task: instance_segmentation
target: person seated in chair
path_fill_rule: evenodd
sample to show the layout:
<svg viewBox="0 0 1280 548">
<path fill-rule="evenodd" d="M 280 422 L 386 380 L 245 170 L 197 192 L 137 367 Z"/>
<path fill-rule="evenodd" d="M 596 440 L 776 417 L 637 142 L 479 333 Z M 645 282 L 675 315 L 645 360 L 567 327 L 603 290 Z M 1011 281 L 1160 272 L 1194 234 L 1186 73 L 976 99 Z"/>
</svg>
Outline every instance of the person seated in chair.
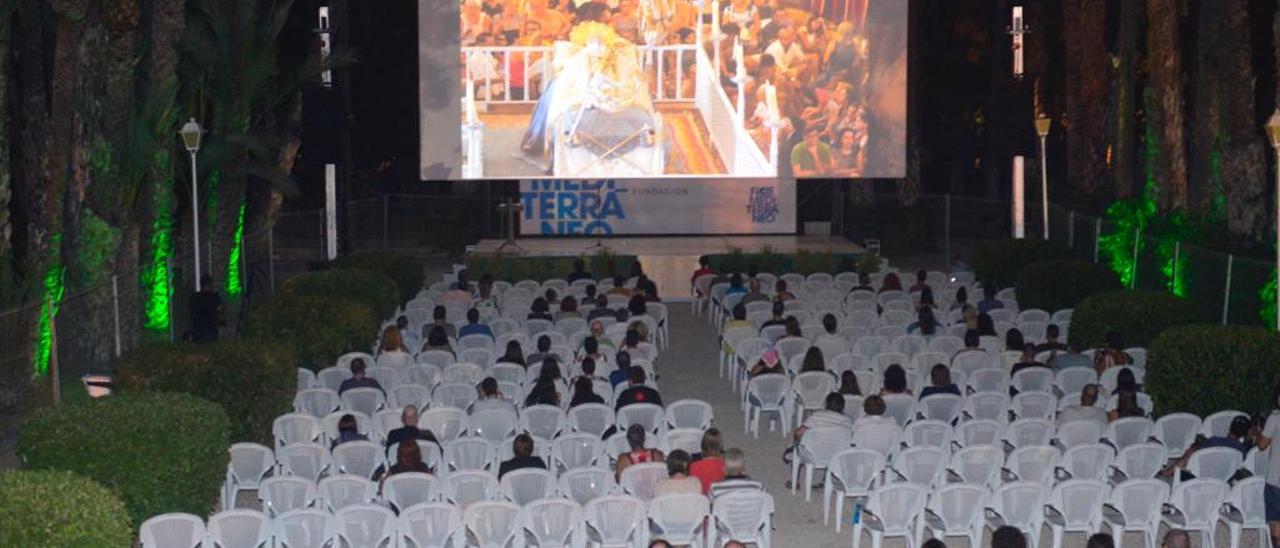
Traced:
<svg viewBox="0 0 1280 548">
<path fill-rule="evenodd" d="M 930 386 L 926 387 L 920 392 L 919 399 L 923 400 L 926 397 L 937 394 L 953 394 L 959 396 L 962 394 L 958 386 L 952 382 L 950 370 L 946 365 L 940 363 L 934 365 L 930 371 Z"/>
<path fill-rule="evenodd" d="M 499 468 L 498 478 L 500 479 L 508 472 L 527 468 L 548 469 L 545 461 L 540 457 L 533 455 L 534 447 L 534 440 L 530 435 L 522 433 L 516 436 L 512 442 L 513 458 L 502 462 Z"/>
<path fill-rule="evenodd" d="M 490 326 L 480 322 L 480 312 L 475 308 L 469 308 L 466 314 L 468 324 L 462 327 L 459 331 L 459 337 L 476 334 L 485 335 L 491 339 L 495 338 Z"/>
<path fill-rule="evenodd" d="M 631 465 L 650 462 L 664 462 L 664 454 L 659 450 L 645 447 L 646 432 L 643 426 L 636 424 L 632 424 L 627 429 L 625 435 L 630 450 L 617 456 L 615 470 L 616 476 L 620 478 L 623 471 Z"/>
<path fill-rule="evenodd" d="M 637 403 L 650 403 L 662 406 L 662 398 L 658 391 L 645 385 L 646 371 L 641 367 L 632 366 L 629 370 L 628 374 L 630 386 L 618 395 L 615 410 Z"/>
<path fill-rule="evenodd" d="M 666 461 L 669 477 L 656 483 L 654 490 L 655 498 L 663 495 L 676 494 L 696 494 L 700 496 L 703 492 L 701 482 L 698 478 L 689 475 L 690 456 L 685 450 L 677 449 L 668 454 Z"/>
<path fill-rule="evenodd" d="M 763 323 L 760 330 L 776 325 L 786 325 L 786 320 L 784 316 L 785 312 L 785 304 L 781 301 L 775 301 L 772 305 L 771 315 L 770 319 Z"/>
<path fill-rule="evenodd" d="M 575 259 L 573 262 L 573 269 L 569 274 L 565 276 L 565 279 L 570 285 L 579 280 L 593 280 L 592 275 L 586 271 L 585 261 L 581 259 Z"/>
<path fill-rule="evenodd" d="M 479 383 L 479 399 L 472 403 L 469 407 L 469 413 L 473 414 L 480 411 L 496 410 L 516 412 L 514 403 L 510 400 L 500 391 L 498 381 L 493 377 L 487 377 Z"/>
<path fill-rule="evenodd" d="M 342 395 L 345 391 L 356 388 L 376 388 L 385 395 L 385 391 L 377 380 L 367 376 L 367 366 L 364 359 L 360 358 L 356 358 L 351 361 L 350 366 L 352 377 L 345 380 L 341 383 L 338 390 L 338 394 Z"/>
<path fill-rule="evenodd" d="M 1096 406 L 1101 386 L 1094 384 L 1089 384 L 1084 386 L 1080 394 L 1079 404 L 1065 407 L 1058 413 L 1057 424 L 1060 427 L 1070 422 L 1079 421 L 1094 421 L 1101 425 L 1105 425 L 1108 419 L 1107 414 L 1104 410 Z"/>
<path fill-rule="evenodd" d="M 1255 444 L 1255 439 L 1257 432 L 1253 429 L 1251 420 L 1245 416 L 1238 416 L 1232 419 L 1227 436 L 1213 436 L 1206 438 L 1197 434 L 1196 440 L 1186 449 L 1182 455 L 1161 470 L 1160 475 L 1166 477 L 1171 477 L 1175 470 L 1181 470 L 1181 477 L 1183 481 L 1194 479 L 1194 475 L 1185 470 L 1192 455 L 1201 449 L 1219 447 L 1225 447 L 1238 450 L 1244 458 Z"/>
<path fill-rule="evenodd" d="M 387 436 L 386 445 L 388 448 L 396 445 L 405 440 L 421 440 L 433 442 L 439 445 L 438 440 L 430 430 L 422 429 L 418 429 L 418 422 L 419 416 L 417 407 L 412 405 L 406 405 L 402 412 L 401 418 L 403 426 L 390 431 Z"/>
</svg>

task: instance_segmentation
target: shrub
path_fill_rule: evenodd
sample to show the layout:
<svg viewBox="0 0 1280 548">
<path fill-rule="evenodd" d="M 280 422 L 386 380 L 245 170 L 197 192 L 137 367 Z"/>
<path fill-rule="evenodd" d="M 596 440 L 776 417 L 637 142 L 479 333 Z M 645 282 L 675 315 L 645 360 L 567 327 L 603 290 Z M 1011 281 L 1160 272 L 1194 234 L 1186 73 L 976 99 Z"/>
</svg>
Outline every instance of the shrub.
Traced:
<svg viewBox="0 0 1280 548">
<path fill-rule="evenodd" d="M 1037 262 L 1024 268 L 1017 279 L 1016 291 L 1019 307 L 1023 309 L 1039 308 L 1050 312 L 1062 309 L 1075 307 L 1082 299 L 1098 293 L 1123 290 L 1118 277 L 1114 272 L 1105 266 L 1086 261 L 1070 259 Z"/>
<path fill-rule="evenodd" d="M 1235 409 L 1250 413 L 1263 412 L 1274 407 L 1273 390 L 1280 378 L 1280 334 L 1260 327 L 1206 325 L 1199 324 L 1173 327 L 1158 336 L 1150 349 L 1144 389 L 1154 399 L 1156 413 L 1189 412 L 1203 416 L 1220 410 Z"/>
<path fill-rule="evenodd" d="M 636 256 L 619 255 L 603 252 L 595 255 L 576 257 L 537 257 L 475 256 L 467 258 L 466 263 L 469 279 L 476 281 L 484 274 L 488 274 L 496 280 L 515 282 L 528 279 L 541 282 L 549 279 L 562 278 L 572 271 L 574 259 L 583 259 L 590 274 L 597 280 L 606 278 L 616 272 L 628 277 L 632 266 L 637 260 Z"/>
<path fill-rule="evenodd" d="M 8 547 L 35 546 L 50 548 L 109 547 L 132 546 L 133 529 L 123 502 L 111 491 L 99 483 L 66 471 L 11 471 L 0 474 L 0 537 Z"/>
<path fill-rule="evenodd" d="M 251 441 L 270 445 L 273 418 L 290 411 L 296 388 L 295 360 L 289 348 L 280 344 L 253 340 L 240 340 L 201 345 L 187 344 L 154 344 L 142 346 L 122 356 L 114 366 L 115 378 L 121 393 L 164 391 L 190 394 L 220 404 L 232 421 L 232 440 Z"/>
<path fill-rule="evenodd" d="M 396 281 L 376 271 L 352 268 L 334 268 L 309 273 L 291 278 L 284 283 L 282 291 L 288 294 L 346 297 L 369 305 L 379 319 L 390 318 L 401 303 Z"/>
<path fill-rule="evenodd" d="M 378 272 L 390 278 L 395 282 L 399 294 L 398 305 L 414 298 L 423 287 L 424 269 L 422 262 L 416 257 L 392 252 L 367 252 L 352 255 L 338 259 L 330 263 L 331 268 L 354 268 Z"/>
<path fill-rule="evenodd" d="M 283 294 L 275 297 L 252 309 L 249 316 L 247 335 L 252 339 L 278 342 L 291 349 L 298 365 L 318 370 L 333 364 L 341 354 L 352 351 L 367 351 L 377 334 L 379 322 L 369 305 L 347 298 Z"/>
<path fill-rule="evenodd" d="M 1160 291 L 1114 291 L 1094 295 L 1086 298 L 1075 307 L 1069 331 L 1070 340 L 1079 342 L 1083 348 L 1100 347 L 1105 343 L 1106 334 L 1114 330 L 1122 334 L 1126 345 L 1146 347 L 1163 331 L 1173 326 L 1189 324 L 1195 322 L 1195 309 L 1190 303 Z"/>
<path fill-rule="evenodd" d="M 186 394 L 156 393 L 114 395 L 103 399 L 41 409 L 33 414 L 22 428 L 16 452 L 29 469 L 71 471 L 104 484 L 120 497 L 135 528 L 148 517 L 165 512 L 185 512 L 204 516 L 214 507 L 225 472 L 230 435 L 230 422 L 225 412 L 216 404 Z"/>
<path fill-rule="evenodd" d="M 834 273 L 837 265 L 837 258 L 835 254 L 830 251 L 812 252 L 805 250 L 799 250 L 794 256 L 794 271 L 801 274 L 807 275 L 817 273 Z"/>
<path fill-rule="evenodd" d="M 1063 258 L 1067 256 L 1066 250 L 1041 239 L 1023 239 L 1021 240 L 1006 240 L 983 243 L 977 248 L 973 260 L 973 264 L 976 278 L 984 284 L 992 284 L 1000 289 L 1014 286 L 1023 269 L 1033 263 Z"/>
</svg>

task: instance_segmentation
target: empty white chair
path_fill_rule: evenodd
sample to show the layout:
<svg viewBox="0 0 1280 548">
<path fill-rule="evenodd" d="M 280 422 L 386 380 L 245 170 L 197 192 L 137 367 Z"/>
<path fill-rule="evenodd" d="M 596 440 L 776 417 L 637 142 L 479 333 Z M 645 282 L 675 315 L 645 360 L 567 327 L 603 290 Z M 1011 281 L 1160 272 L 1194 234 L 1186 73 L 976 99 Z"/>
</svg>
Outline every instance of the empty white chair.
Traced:
<svg viewBox="0 0 1280 548">
<path fill-rule="evenodd" d="M 650 435 L 657 435 L 664 425 L 665 417 L 665 411 L 661 406 L 650 403 L 633 403 L 617 410 L 616 418 L 618 430 L 624 431 L 633 424 L 641 425 Z"/>
<path fill-rule="evenodd" d="M 935 335 L 929 342 L 928 350 L 939 352 L 949 357 L 955 356 L 957 352 L 964 348 L 963 339 L 949 335 Z"/>
<path fill-rule="evenodd" d="M 1104 426 L 1097 422 L 1089 420 L 1067 422 L 1059 426 L 1055 435 L 1057 443 L 1064 451 L 1079 445 L 1096 443 L 1102 438 Z"/>
<path fill-rule="evenodd" d="M 1131 445 L 1147 442 L 1155 425 L 1150 419 L 1143 417 L 1126 417 L 1113 421 L 1108 424 L 1103 436 L 1107 440 L 1119 451 Z"/>
<path fill-rule="evenodd" d="M 744 425 L 754 437 L 758 437 L 760 415 L 767 412 L 777 414 L 780 418 L 782 435 L 790 435 L 790 414 L 787 403 L 787 399 L 790 392 L 790 381 L 786 375 L 776 374 L 767 374 L 751 378 L 748 383 L 746 392 L 747 398 L 751 403 L 744 407 Z"/>
<path fill-rule="evenodd" d="M 257 491 L 263 509 L 270 515 L 276 517 L 293 510 L 308 507 L 318 499 L 318 495 L 315 482 L 302 478 L 290 476 L 279 476 L 265 479 L 260 484 Z"/>
<path fill-rule="evenodd" d="M 442 370 L 456 362 L 454 354 L 446 350 L 433 350 L 421 351 L 416 357 L 417 364 L 427 364 L 435 366 L 437 369 Z"/>
<path fill-rule="evenodd" d="M 479 398 L 474 382 L 451 382 L 447 381 L 435 387 L 432 395 L 433 409 L 443 406 L 451 407 L 461 410 L 465 410 Z"/>
<path fill-rule="evenodd" d="M 695 428 L 704 430 L 710 427 L 714 417 L 712 406 L 706 401 L 695 399 L 682 399 L 666 405 L 665 411 L 667 425 L 671 428 Z"/>
<path fill-rule="evenodd" d="M 1230 532 L 1231 548 L 1239 548 L 1241 544 L 1241 537 L 1244 530 L 1254 530 L 1260 539 L 1259 545 L 1265 548 L 1272 548 L 1263 502 L 1264 496 L 1265 478 L 1256 476 L 1237 481 L 1230 491 L 1220 519 L 1228 526 Z"/>
<path fill-rule="evenodd" d="M 589 541 L 602 547 L 642 547 L 648 544 L 647 516 L 645 502 L 635 497 L 622 495 L 611 495 L 597 498 L 585 505 L 583 514 Z"/>
<path fill-rule="evenodd" d="M 494 443 L 499 443 L 515 433 L 518 421 L 514 410 L 489 409 L 474 412 L 468 418 L 468 429 L 473 435 Z"/>
<path fill-rule="evenodd" d="M 1022 391 L 1013 398 L 1011 405 L 1014 415 L 1019 418 L 1032 418 L 1051 419 L 1055 417 L 1058 406 L 1058 398 L 1049 392 L 1039 391 Z"/>
<path fill-rule="evenodd" d="M 580 545 L 581 530 L 582 510 L 579 504 L 569 500 L 553 498 L 547 498 L 532 502 L 522 507 L 517 519 L 521 528 L 534 538 L 538 547 L 563 548 Z"/>
<path fill-rule="evenodd" d="M 703 435 L 703 430 L 695 428 L 677 428 L 666 431 L 662 436 L 660 447 L 665 453 L 669 453 L 674 450 L 678 449 L 682 450 L 691 455 L 701 452 L 701 442 Z"/>
<path fill-rule="evenodd" d="M 1000 486 L 991 496 L 988 510 L 992 514 L 989 525 L 994 529 L 1005 524 L 1018 529 L 1026 535 L 1030 547 L 1035 548 L 1038 544 L 1044 517 L 1043 506 L 1047 497 L 1045 484 L 1031 481 L 1014 481 Z"/>
<path fill-rule="evenodd" d="M 984 367 L 970 372 L 966 378 L 966 384 L 969 391 L 981 393 L 984 392 L 1007 392 L 1007 389 L 1010 384 L 1010 375 L 1008 371 L 1004 369 Z"/>
<path fill-rule="evenodd" d="M 1227 483 L 1219 480 L 1197 478 L 1180 484 L 1173 489 L 1166 507 L 1173 511 L 1162 515 L 1162 521 L 1167 527 L 1186 530 L 1190 532 L 1201 532 L 1203 547 L 1214 548 L 1214 531 L 1222 503 L 1226 500 L 1228 493 Z"/>
<path fill-rule="evenodd" d="M 424 408 L 428 405 L 430 397 L 430 392 L 427 387 L 423 385 L 409 383 L 411 384 L 402 384 L 394 388 L 389 391 L 389 407 L 396 410 L 399 410 L 406 406 L 413 406 L 420 409 Z"/>
<path fill-rule="evenodd" d="M 624 492 L 645 501 L 651 500 L 654 496 L 654 490 L 658 482 L 668 477 L 667 466 L 663 463 L 639 463 L 627 467 L 622 473 L 619 479 L 619 484 Z"/>
<path fill-rule="evenodd" d="M 520 506 L 528 504 L 536 500 L 553 496 L 556 492 L 557 484 L 554 474 L 544 469 L 532 468 L 526 468 L 507 472 L 500 480 L 500 490 L 506 499 Z"/>
<path fill-rule="evenodd" d="M 964 405 L 964 398 L 954 394 L 935 394 L 920 400 L 916 408 L 920 415 L 929 420 L 935 420 L 950 424 L 958 418 Z"/>
<path fill-rule="evenodd" d="M 831 497 L 835 498 L 835 519 L 837 532 L 839 533 L 843 520 L 844 499 L 867 496 L 873 482 L 884 468 L 886 460 L 885 455 L 877 451 L 861 448 L 841 450 L 830 458 L 824 482 L 823 497 L 823 509 L 824 525 L 828 523 Z"/>
<path fill-rule="evenodd" d="M 1122 482 L 1115 486 L 1107 502 L 1108 506 L 1116 511 L 1117 515 L 1103 514 L 1104 520 L 1111 530 L 1117 544 L 1122 544 L 1124 532 L 1136 532 L 1142 534 L 1145 548 L 1155 548 L 1157 544 L 1157 535 L 1160 522 L 1162 505 L 1169 495 L 1169 485 L 1159 479 L 1134 479 Z"/>
<path fill-rule="evenodd" d="M 1053 482 L 1054 474 L 1060 455 L 1057 449 L 1049 446 L 1035 446 L 1019 448 L 1011 453 L 1006 459 L 1005 470 L 1017 480 L 1026 481 L 1034 481 L 1048 484 Z"/>
<path fill-rule="evenodd" d="M 1072 479 L 1086 479 L 1104 481 L 1108 479 L 1115 456 L 1115 452 L 1113 448 L 1107 445 L 1098 443 L 1077 446 L 1065 452 L 1059 462 L 1060 471 Z"/>
<path fill-rule="evenodd" d="M 961 479 L 964 483 L 980 485 L 989 488 L 993 487 L 997 484 L 1002 467 L 1004 454 L 1001 449 L 993 445 L 979 445 L 961 449 L 953 454 L 947 469 Z"/>
<path fill-rule="evenodd" d="M 326 388 L 313 388 L 299 391 L 296 395 L 294 401 L 295 410 L 300 413 L 305 413 L 318 418 L 323 418 L 337 409 L 341 403 L 336 391 Z"/>
<path fill-rule="evenodd" d="M 295 476 L 316 482 L 319 478 L 330 466 L 330 454 L 328 450 L 316 443 L 296 443 L 284 447 L 277 453 L 282 473 Z"/>
<path fill-rule="evenodd" d="M 391 503 L 393 507 L 403 513 L 407 508 L 420 504 L 433 502 L 437 499 L 440 486 L 437 479 L 434 475 L 420 472 L 402 472 L 388 476 L 383 480 L 382 490 L 387 502 Z"/>
<path fill-rule="evenodd" d="M 1019 392 L 1033 391 L 1050 392 L 1055 376 L 1054 370 L 1044 367 L 1027 367 L 1012 375 L 1011 380 L 1012 386 Z"/>
<path fill-rule="evenodd" d="M 556 406 L 548 405 L 534 405 L 523 409 L 520 414 L 519 421 L 519 429 L 537 437 L 548 439 L 554 439 L 565 427 L 567 420 L 565 412 Z"/>
<path fill-rule="evenodd" d="M 926 420 L 915 421 L 907 425 L 903 432 L 902 443 L 908 447 L 935 447 L 949 451 L 952 436 L 954 431 L 950 423 L 939 420 Z"/>
<path fill-rule="evenodd" d="M 919 532 L 923 529 L 916 526 L 923 517 L 928 495 L 927 487 L 911 483 L 896 483 L 880 487 L 871 492 L 862 519 L 854 525 L 853 536 L 853 547 L 858 548 L 861 543 L 861 533 L 864 528 L 870 533 L 874 546 L 879 546 L 884 536 L 900 536 L 906 538 L 908 546 L 916 546 L 920 544 Z"/>
<path fill-rule="evenodd" d="M 442 458 L 450 471 L 475 470 L 489 470 L 493 468 L 494 455 L 495 451 L 493 442 L 480 438 L 468 438 L 456 439 L 444 444 Z"/>
<path fill-rule="evenodd" d="M 976 371 L 988 367 L 991 362 L 989 355 L 985 352 L 979 351 L 962 351 L 954 355 L 951 365 L 952 369 L 962 371 L 971 377 Z"/>
<path fill-rule="evenodd" d="M 451 407 L 434 407 L 422 413 L 419 420 L 420 428 L 430 430 L 442 444 L 459 437 L 467 428 L 467 416 L 463 408 Z"/>
<path fill-rule="evenodd" d="M 427 387 L 428 391 L 441 382 L 442 376 L 442 368 L 431 364 L 420 363 L 407 367 L 402 374 L 404 384 L 414 384 Z"/>
<path fill-rule="evenodd" d="M 273 535 L 278 546 L 285 548 L 322 548 L 331 544 L 336 534 L 334 521 L 331 514 L 325 511 L 309 508 L 302 508 L 293 510 L 278 516 L 272 522 Z"/>
<path fill-rule="evenodd" d="M 295 443 L 318 442 L 321 432 L 320 423 L 317 417 L 306 413 L 287 413 L 278 417 L 273 422 L 272 431 L 276 452 L 285 445 Z"/>
<path fill-rule="evenodd" d="M 603 404 L 581 404 L 570 409 L 567 416 L 568 424 L 574 431 L 594 435 L 598 437 L 615 424 L 615 414 L 612 408 Z"/>
<path fill-rule="evenodd" d="M 1225 447 L 1211 447 L 1197 450 L 1189 457 L 1186 469 L 1200 479 L 1212 479 L 1225 483 L 1231 479 L 1242 466 L 1244 457 L 1236 449 Z"/>
<path fill-rule="evenodd" d="M 319 482 L 318 492 L 325 508 L 331 512 L 336 512 L 341 509 L 349 506 L 370 503 L 377 495 L 377 484 L 366 477 L 362 477 L 349 474 L 339 474 L 326 477 Z"/>
<path fill-rule="evenodd" d="M 977 392 L 969 395 L 965 401 L 964 410 L 965 415 L 970 419 L 993 420 L 1002 423 L 1008 423 L 1008 412 L 1011 400 L 1007 392 L 991 391 L 989 392 Z"/>
<path fill-rule="evenodd" d="M 210 518 L 207 531 L 212 545 L 221 548 L 249 548 L 270 547 L 271 531 L 270 523 L 266 515 L 261 512 L 254 510 L 239 509 L 222 511 Z"/>
<path fill-rule="evenodd" d="M 911 447 L 903 450 L 896 455 L 891 466 L 901 480 L 928 488 L 941 484 L 945 481 L 945 473 L 949 458 L 949 451 L 936 447 Z"/>
<path fill-rule="evenodd" d="M 553 442 L 551 454 L 552 458 L 552 466 L 563 471 L 573 470 L 579 468 L 600 465 L 603 454 L 603 444 L 597 435 L 574 433 L 563 435 Z"/>
<path fill-rule="evenodd" d="M 1091 367 L 1070 367 L 1065 369 L 1058 371 L 1054 383 L 1063 394 L 1080 393 L 1086 385 L 1097 383 L 1098 375 Z"/>
<path fill-rule="evenodd" d="M 498 479 L 491 473 L 480 470 L 464 470 L 452 472 L 444 480 L 445 488 L 444 495 L 446 500 L 464 510 L 470 505 L 479 501 L 494 500 L 499 496 L 500 490 Z"/>
<path fill-rule="evenodd" d="M 617 490 L 617 483 L 612 469 L 594 467 L 572 469 L 561 474 L 558 481 L 559 494 L 580 504 L 584 505 L 599 497 L 614 494 Z"/>
<path fill-rule="evenodd" d="M 517 542 L 522 535 L 523 530 L 518 519 L 520 507 L 510 502 L 490 501 L 480 501 L 467 507 L 463 515 L 463 521 L 469 535 L 479 548 L 503 548 L 510 543 Z"/>
<path fill-rule="evenodd" d="M 384 507 L 373 504 L 362 504 L 345 507 L 335 513 L 335 517 L 337 537 L 353 548 L 378 548 L 384 544 L 393 543 L 397 520 L 394 514 Z"/>
<path fill-rule="evenodd" d="M 309 369 L 298 367 L 300 368 L 296 368 L 297 389 L 299 390 L 319 387 L 317 374 Z"/>
<path fill-rule="evenodd" d="M 1202 422 L 1199 416 L 1188 413 L 1172 413 L 1160 417 L 1155 423 L 1152 435 L 1166 446 L 1168 458 L 1176 458 L 1181 456 L 1194 440 L 1195 436 L 1201 429 Z"/>
<path fill-rule="evenodd" d="M 771 541 L 771 518 L 774 508 L 773 497 L 762 491 L 753 491 L 741 490 L 724 494 L 716 498 L 712 508 L 712 517 L 715 524 L 716 538 L 714 546 L 722 546 L 730 539 L 745 543 L 755 543 L 761 548 L 769 548 Z"/>
<path fill-rule="evenodd" d="M 334 448 L 332 453 L 333 463 L 341 473 L 351 474 L 368 479 L 371 478 L 377 468 L 385 465 L 385 453 L 383 447 L 375 443 L 367 441 L 351 441 L 340 445 Z"/>
<path fill-rule="evenodd" d="M 418 547 L 443 547 L 452 541 L 454 546 L 462 546 L 465 542 L 461 510 L 452 505 L 445 503 L 426 503 L 411 506 L 401 511 L 398 522 L 398 533 L 403 540 L 408 540 Z"/>
<path fill-rule="evenodd" d="M 902 429 L 896 423 L 886 423 L 864 424 L 860 425 L 855 423 L 852 440 L 855 447 L 870 449 L 887 456 L 897 449 L 901 438 Z"/>
<path fill-rule="evenodd" d="M 648 503 L 648 517 L 655 526 L 657 534 L 672 545 L 689 545 L 695 548 L 703 547 L 704 528 L 710 517 L 710 500 L 701 494 L 670 494 L 655 498 Z"/>
<path fill-rule="evenodd" d="M 963 447 L 969 447 L 985 445 L 999 446 L 1005 432 L 1005 422 L 989 419 L 976 419 L 963 422 L 957 427 L 956 441 Z"/>
<path fill-rule="evenodd" d="M 885 416 L 893 418 L 899 427 L 905 426 L 906 423 L 914 417 L 916 408 L 917 401 L 914 396 L 907 394 L 888 394 L 881 397 L 885 403 Z"/>
<path fill-rule="evenodd" d="M 408 354 L 393 353 L 392 355 L 384 354 L 380 357 L 380 362 L 384 361 L 383 356 L 391 357 L 397 355 L 403 358 L 393 357 L 389 363 L 394 365 L 389 365 L 381 363 L 376 367 L 372 367 L 368 369 L 368 376 L 378 382 L 383 388 L 388 390 L 397 386 L 401 383 L 399 371 L 408 365 L 410 361 Z"/>
<path fill-rule="evenodd" d="M 1166 451 L 1164 447 L 1156 443 L 1143 443 L 1129 446 L 1119 452 L 1114 461 L 1113 467 L 1124 479 L 1149 479 L 1155 477 L 1164 465 L 1166 458 Z"/>
<path fill-rule="evenodd" d="M 299 384 L 299 391 L 310 388 L 326 388 L 335 392 L 339 389 L 344 381 L 351 378 L 353 375 L 350 369 L 345 367 L 330 367 L 321 370 L 317 373 L 313 375 L 316 380 L 313 386 L 305 386 Z"/>
<path fill-rule="evenodd" d="M 198 546 L 204 541 L 206 534 L 206 528 L 203 520 L 195 515 L 183 513 L 166 513 L 147 519 L 140 527 L 140 540 L 143 548 L 190 548 Z"/>
<path fill-rule="evenodd" d="M 970 547 L 978 547 L 981 541 L 984 524 L 983 510 L 987 506 L 988 490 L 984 485 L 962 484 L 949 484 L 934 492 L 927 505 L 929 513 L 926 517 L 926 524 L 931 532 L 931 537 L 962 536 L 968 538 Z"/>
<path fill-rule="evenodd" d="M 823 409 L 826 396 L 835 391 L 835 377 L 825 371 L 801 372 L 792 379 L 792 398 L 795 404 L 793 416 L 797 417 L 796 421 L 802 421 L 806 411 L 815 411 Z"/>
<path fill-rule="evenodd" d="M 1054 548 L 1061 548 L 1064 534 L 1068 532 L 1078 532 L 1090 535 L 1099 530 L 1102 522 L 1102 507 L 1110 493 L 1110 488 L 1105 482 L 1085 479 L 1072 479 L 1059 484 L 1052 490 L 1047 504 L 1046 521 L 1051 530 Z"/>
<path fill-rule="evenodd" d="M 259 484 L 275 467 L 275 460 L 273 452 L 270 448 L 254 443 L 234 443 L 228 450 L 230 459 L 227 469 L 222 491 L 223 510 L 229 510 L 235 508 L 236 497 L 240 491 L 257 489 Z"/>
<path fill-rule="evenodd" d="M 1055 432 L 1054 424 L 1050 420 L 1042 418 L 1025 418 L 1013 422 L 1005 429 L 1004 440 L 1014 448 L 1033 446 L 1045 446 L 1050 445 Z"/>
</svg>

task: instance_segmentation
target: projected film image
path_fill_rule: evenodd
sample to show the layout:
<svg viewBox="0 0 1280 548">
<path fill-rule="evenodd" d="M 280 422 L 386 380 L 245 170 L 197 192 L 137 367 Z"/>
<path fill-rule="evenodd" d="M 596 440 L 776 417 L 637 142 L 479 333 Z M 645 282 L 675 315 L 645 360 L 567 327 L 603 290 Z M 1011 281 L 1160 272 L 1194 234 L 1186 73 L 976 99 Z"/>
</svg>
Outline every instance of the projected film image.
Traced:
<svg viewBox="0 0 1280 548">
<path fill-rule="evenodd" d="M 462 178 L 471 179 L 726 177 L 741 178 L 892 178 L 905 176 L 907 0 L 460 0 Z"/>
</svg>

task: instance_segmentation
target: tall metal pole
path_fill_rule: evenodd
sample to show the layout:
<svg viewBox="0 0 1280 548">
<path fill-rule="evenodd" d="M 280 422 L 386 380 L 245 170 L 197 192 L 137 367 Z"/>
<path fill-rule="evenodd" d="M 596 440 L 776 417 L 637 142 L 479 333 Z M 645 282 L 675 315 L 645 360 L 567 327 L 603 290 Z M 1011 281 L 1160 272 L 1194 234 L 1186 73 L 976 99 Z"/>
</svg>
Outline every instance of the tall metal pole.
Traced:
<svg viewBox="0 0 1280 548">
<path fill-rule="evenodd" d="M 1047 139 L 1046 135 L 1040 135 L 1040 159 L 1042 210 L 1042 225 L 1043 237 L 1046 241 L 1050 239 L 1049 216 L 1049 202 L 1047 192 L 1047 147 L 1046 143 Z"/>
<path fill-rule="evenodd" d="M 1014 156 L 1012 163 L 1012 210 L 1013 238 L 1020 239 L 1025 238 L 1025 201 L 1024 197 L 1025 187 L 1025 158 L 1020 154 Z M 1024 24 L 1022 6 L 1014 6 L 1012 16 L 1012 24 L 1009 31 L 1012 36 L 1013 66 L 1013 75 L 1015 80 L 1020 80 L 1023 76 L 1023 38 L 1026 31 Z"/>
<path fill-rule="evenodd" d="M 190 151 L 191 161 L 191 202 L 192 208 L 193 242 L 194 270 L 193 274 L 194 282 L 194 286 L 197 293 L 201 290 L 200 242 L 201 244 L 199 225 L 198 186 L 197 171 L 197 155 L 195 150 Z"/>
<path fill-rule="evenodd" d="M 1273 147 L 1277 155 L 1276 178 L 1276 193 L 1277 207 L 1276 211 L 1277 235 L 1277 254 L 1276 261 L 1277 271 L 1276 310 L 1276 328 L 1280 331 L 1280 147 Z"/>
</svg>

